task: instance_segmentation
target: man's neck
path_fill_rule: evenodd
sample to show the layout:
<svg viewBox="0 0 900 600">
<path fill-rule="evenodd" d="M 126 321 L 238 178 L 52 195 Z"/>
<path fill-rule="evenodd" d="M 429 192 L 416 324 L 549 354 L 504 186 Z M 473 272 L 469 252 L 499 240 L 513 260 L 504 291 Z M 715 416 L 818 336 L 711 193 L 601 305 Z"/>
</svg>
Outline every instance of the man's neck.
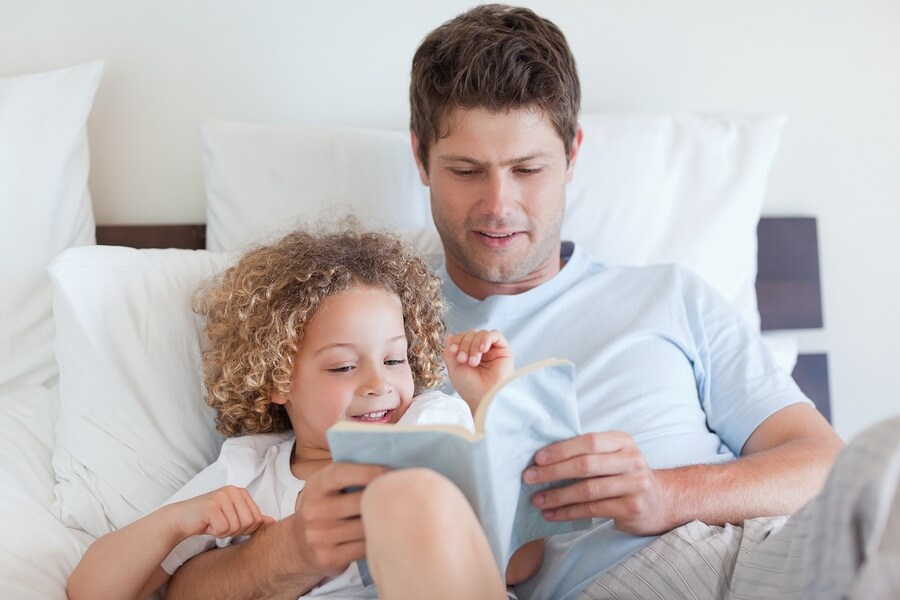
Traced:
<svg viewBox="0 0 900 600">
<path fill-rule="evenodd" d="M 563 242 L 558 261 L 549 262 L 520 279 L 507 282 L 492 282 L 473 275 L 467 271 L 449 257 L 445 257 L 445 267 L 448 275 L 455 285 L 465 294 L 478 300 L 483 300 L 489 296 L 504 295 L 514 295 L 529 291 L 545 283 L 558 274 L 571 256 L 572 248 L 570 242 Z"/>
</svg>

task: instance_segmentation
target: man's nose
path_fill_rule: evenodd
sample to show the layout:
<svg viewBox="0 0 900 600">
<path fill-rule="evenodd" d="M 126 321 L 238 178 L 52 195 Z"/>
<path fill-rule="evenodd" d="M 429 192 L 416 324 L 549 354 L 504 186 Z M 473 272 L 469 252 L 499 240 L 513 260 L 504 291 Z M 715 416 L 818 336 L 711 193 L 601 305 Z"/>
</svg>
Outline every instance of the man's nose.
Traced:
<svg viewBox="0 0 900 600">
<path fill-rule="evenodd" d="M 507 175 L 503 172 L 490 172 L 487 177 L 482 192 L 482 210 L 487 216 L 504 217 L 511 213 L 513 201 L 512 195 L 513 187 Z"/>
</svg>

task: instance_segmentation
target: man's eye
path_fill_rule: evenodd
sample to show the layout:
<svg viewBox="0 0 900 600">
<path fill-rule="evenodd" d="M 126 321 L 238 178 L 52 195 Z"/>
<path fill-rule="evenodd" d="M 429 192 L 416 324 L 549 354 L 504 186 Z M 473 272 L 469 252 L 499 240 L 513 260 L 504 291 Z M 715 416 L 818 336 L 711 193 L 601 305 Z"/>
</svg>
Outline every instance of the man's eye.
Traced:
<svg viewBox="0 0 900 600">
<path fill-rule="evenodd" d="M 524 175 L 528 175 L 540 173 L 544 169 L 541 167 L 518 167 L 517 172 Z"/>
<path fill-rule="evenodd" d="M 451 168 L 450 171 L 455 175 L 461 177 L 469 177 L 475 175 L 478 171 L 474 169 L 467 169 Z"/>
<path fill-rule="evenodd" d="M 330 372 L 339 373 L 345 373 L 351 371 L 354 367 L 351 365 L 347 365 L 345 366 L 328 369 Z"/>
</svg>

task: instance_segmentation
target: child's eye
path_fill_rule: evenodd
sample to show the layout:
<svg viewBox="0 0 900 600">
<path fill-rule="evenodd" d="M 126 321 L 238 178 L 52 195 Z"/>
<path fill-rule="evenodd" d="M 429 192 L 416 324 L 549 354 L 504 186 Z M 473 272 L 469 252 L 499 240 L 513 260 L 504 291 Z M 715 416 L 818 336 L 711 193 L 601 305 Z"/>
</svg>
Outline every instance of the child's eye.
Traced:
<svg viewBox="0 0 900 600">
<path fill-rule="evenodd" d="M 392 366 L 401 365 L 406 363 L 406 359 L 389 359 L 385 361 L 385 365 Z"/>
<path fill-rule="evenodd" d="M 328 369 L 328 371 L 336 373 L 343 373 L 351 371 L 354 367 L 351 365 L 347 365 L 345 366 Z"/>
</svg>

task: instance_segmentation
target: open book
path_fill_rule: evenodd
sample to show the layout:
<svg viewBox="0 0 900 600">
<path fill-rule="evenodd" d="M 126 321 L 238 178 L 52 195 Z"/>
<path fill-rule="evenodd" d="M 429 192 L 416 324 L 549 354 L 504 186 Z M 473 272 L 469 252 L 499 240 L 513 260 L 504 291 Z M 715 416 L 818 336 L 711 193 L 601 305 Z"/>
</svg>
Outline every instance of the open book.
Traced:
<svg viewBox="0 0 900 600">
<path fill-rule="evenodd" d="M 334 461 L 387 465 L 394 468 L 426 467 L 441 473 L 457 485 L 469 501 L 484 530 L 501 573 L 505 573 L 507 562 L 518 547 L 534 539 L 587 528 L 591 520 L 548 522 L 529 500 L 539 490 L 571 483 L 525 484 L 522 479 L 523 471 L 532 464 L 535 453 L 548 444 L 573 437 L 581 433 L 574 379 L 574 364 L 558 359 L 545 359 L 521 368 L 489 391 L 479 405 L 474 416 L 476 433 L 471 433 L 458 425 L 384 425 L 342 421 L 331 427 L 326 434 Z M 360 569 L 364 582 L 370 583 L 365 563 L 361 560 Z"/>
</svg>

